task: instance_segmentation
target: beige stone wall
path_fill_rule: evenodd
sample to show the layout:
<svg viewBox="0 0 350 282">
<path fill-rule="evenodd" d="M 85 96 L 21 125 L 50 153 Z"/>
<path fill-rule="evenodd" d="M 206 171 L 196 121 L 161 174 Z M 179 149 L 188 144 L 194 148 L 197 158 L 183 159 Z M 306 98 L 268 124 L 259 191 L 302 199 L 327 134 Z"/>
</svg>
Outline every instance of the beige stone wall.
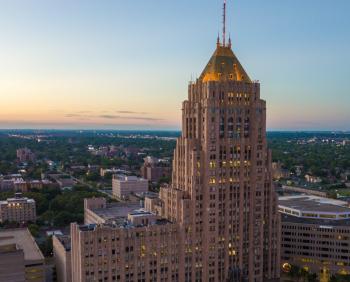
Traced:
<svg viewBox="0 0 350 282">
<path fill-rule="evenodd" d="M 71 266 L 71 256 L 70 251 L 66 251 L 66 249 L 59 239 L 55 236 L 53 236 L 53 250 L 55 263 L 58 282 L 70 282 L 72 281 L 71 277 L 72 273 Z"/>
<path fill-rule="evenodd" d="M 73 281 L 77 282 L 94 281 L 107 278 L 103 281 L 134 281 L 140 279 L 147 279 L 144 281 L 159 281 L 162 279 L 167 279 L 167 281 L 182 281 L 175 278 L 179 276 L 179 260 L 180 252 L 177 226 L 172 224 L 160 225 L 153 225 L 148 227 L 124 229 L 104 226 L 100 226 L 93 230 L 87 231 L 82 231 L 78 225 L 72 223 L 71 228 Z"/>
</svg>

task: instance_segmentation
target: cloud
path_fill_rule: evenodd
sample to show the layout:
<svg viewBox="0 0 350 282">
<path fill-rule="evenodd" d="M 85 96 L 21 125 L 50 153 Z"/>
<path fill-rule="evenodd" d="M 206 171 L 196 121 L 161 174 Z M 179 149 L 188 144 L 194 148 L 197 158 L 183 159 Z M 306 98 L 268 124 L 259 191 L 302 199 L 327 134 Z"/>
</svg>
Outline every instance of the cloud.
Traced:
<svg viewBox="0 0 350 282">
<path fill-rule="evenodd" d="M 67 114 L 64 116 L 68 118 L 75 117 L 81 117 L 81 115 L 79 114 Z"/>
<path fill-rule="evenodd" d="M 116 113 L 123 114 L 135 114 L 146 115 L 149 113 L 143 112 L 128 111 L 126 110 L 122 111 L 118 110 L 120 111 L 116 111 Z"/>
<path fill-rule="evenodd" d="M 155 118 L 151 117 L 133 116 L 128 115 L 126 116 L 121 115 L 103 114 L 95 114 L 97 115 L 89 114 L 82 114 L 78 112 L 77 113 L 73 113 L 65 114 L 64 117 L 67 118 L 77 118 L 82 120 L 87 119 L 99 119 L 118 120 L 129 120 L 148 121 L 161 121 L 164 119 Z"/>
<path fill-rule="evenodd" d="M 147 117 L 132 116 L 128 116 L 112 115 L 99 115 L 98 117 L 106 119 L 115 119 L 132 120 L 136 120 L 153 121 L 159 121 L 163 119 Z"/>
</svg>

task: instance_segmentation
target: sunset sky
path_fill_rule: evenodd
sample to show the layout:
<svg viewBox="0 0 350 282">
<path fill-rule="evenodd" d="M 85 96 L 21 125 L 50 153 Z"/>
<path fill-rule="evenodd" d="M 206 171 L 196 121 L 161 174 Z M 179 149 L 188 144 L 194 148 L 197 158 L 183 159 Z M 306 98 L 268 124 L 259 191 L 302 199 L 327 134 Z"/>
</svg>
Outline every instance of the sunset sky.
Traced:
<svg viewBox="0 0 350 282">
<path fill-rule="evenodd" d="M 0 128 L 117 129 L 180 129 L 181 103 L 187 96 L 188 81 L 200 74 L 215 49 L 216 38 L 221 26 L 221 0 L 127 0 L 0 0 Z M 233 49 L 251 78 L 261 81 L 262 98 L 268 102 L 268 130 L 350 130 L 350 31 L 350 0 L 228 0 L 228 26 L 233 42 Z"/>
</svg>

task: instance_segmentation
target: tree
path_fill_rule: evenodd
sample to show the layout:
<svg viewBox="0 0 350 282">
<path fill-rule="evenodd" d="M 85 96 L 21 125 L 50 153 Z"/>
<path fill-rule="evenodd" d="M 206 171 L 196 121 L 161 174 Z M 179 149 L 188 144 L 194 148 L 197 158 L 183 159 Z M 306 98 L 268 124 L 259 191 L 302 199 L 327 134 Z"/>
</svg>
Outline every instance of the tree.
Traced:
<svg viewBox="0 0 350 282">
<path fill-rule="evenodd" d="M 52 236 L 48 236 L 43 242 L 39 243 L 39 247 L 41 251 L 45 257 L 52 256 L 53 252 L 53 247 Z"/>
<path fill-rule="evenodd" d="M 40 229 L 38 225 L 34 224 L 30 224 L 28 227 L 28 228 L 30 232 L 33 237 L 38 237 L 39 235 L 39 233 Z"/>
</svg>

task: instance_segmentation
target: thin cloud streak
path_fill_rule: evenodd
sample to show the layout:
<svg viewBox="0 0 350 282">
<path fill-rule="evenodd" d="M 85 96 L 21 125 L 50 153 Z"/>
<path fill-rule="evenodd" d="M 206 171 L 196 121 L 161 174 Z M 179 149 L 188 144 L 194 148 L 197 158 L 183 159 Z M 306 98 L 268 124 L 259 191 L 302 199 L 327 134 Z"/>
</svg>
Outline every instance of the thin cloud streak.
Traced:
<svg viewBox="0 0 350 282">
<path fill-rule="evenodd" d="M 146 115 L 149 113 L 143 112 L 128 111 L 122 111 L 118 110 L 120 111 L 116 111 L 116 113 L 123 114 L 135 114 Z"/>
<path fill-rule="evenodd" d="M 148 117 L 132 116 L 128 116 L 116 115 L 106 114 L 92 115 L 90 114 L 88 115 L 76 113 L 69 113 L 71 114 L 67 114 L 63 117 L 67 118 L 71 118 L 88 119 L 100 119 L 119 120 L 131 120 L 150 121 L 163 121 L 163 119 L 157 118 Z"/>
</svg>

